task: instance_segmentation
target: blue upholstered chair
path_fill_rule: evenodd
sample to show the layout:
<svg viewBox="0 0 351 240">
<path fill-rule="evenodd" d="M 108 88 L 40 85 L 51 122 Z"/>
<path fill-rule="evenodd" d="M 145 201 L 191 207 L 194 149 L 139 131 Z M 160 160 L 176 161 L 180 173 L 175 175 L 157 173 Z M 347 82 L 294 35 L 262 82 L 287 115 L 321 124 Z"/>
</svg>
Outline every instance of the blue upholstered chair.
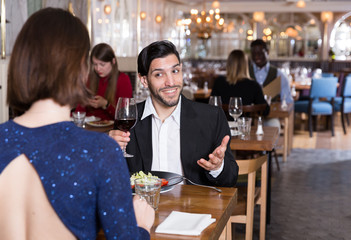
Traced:
<svg viewBox="0 0 351 240">
<path fill-rule="evenodd" d="M 326 73 L 322 73 L 322 78 L 333 77 L 334 77 L 334 74 L 333 73 L 329 73 L 325 72 Z"/>
<path fill-rule="evenodd" d="M 347 133 L 345 123 L 345 117 L 347 117 L 347 113 L 348 114 L 351 113 L 351 76 L 347 76 L 344 81 L 342 92 L 342 96 L 335 99 L 334 107 L 335 111 L 340 111 L 341 113 L 341 120 L 344 133 L 345 134 Z M 348 117 L 347 119 L 348 126 L 349 124 Z"/>
<path fill-rule="evenodd" d="M 304 113 L 308 113 L 308 125 L 309 129 L 310 137 L 312 137 L 313 128 L 312 127 L 312 117 L 319 115 L 329 115 L 331 118 L 331 126 L 332 136 L 334 136 L 334 98 L 336 97 L 337 83 L 338 80 L 337 77 L 330 77 L 326 78 L 319 78 L 317 79 L 313 78 L 312 80 L 309 98 L 309 100 L 295 101 L 295 112 Z"/>
</svg>

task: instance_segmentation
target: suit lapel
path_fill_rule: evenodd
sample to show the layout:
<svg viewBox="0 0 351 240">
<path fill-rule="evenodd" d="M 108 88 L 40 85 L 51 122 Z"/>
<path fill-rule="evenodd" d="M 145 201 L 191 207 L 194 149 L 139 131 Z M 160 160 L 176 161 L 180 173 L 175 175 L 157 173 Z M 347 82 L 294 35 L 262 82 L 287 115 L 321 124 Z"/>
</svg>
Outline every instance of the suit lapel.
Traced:
<svg viewBox="0 0 351 240">
<path fill-rule="evenodd" d="M 145 103 L 138 108 L 139 122 L 135 127 L 136 145 L 139 150 L 140 155 L 140 159 L 142 162 L 142 166 L 143 170 L 147 171 L 151 171 L 152 161 L 152 130 L 151 119 L 152 119 L 151 115 L 141 121 L 141 116 L 142 116 L 145 105 Z"/>
<path fill-rule="evenodd" d="M 196 114 L 191 103 L 191 101 L 182 96 L 181 107 L 181 115 L 180 120 L 181 124 L 180 129 L 180 141 L 181 155 L 181 159 L 183 167 L 183 171 L 185 172 L 187 168 L 185 166 L 185 162 L 187 162 L 191 159 L 193 159 L 193 153 L 197 150 L 196 145 L 197 141 L 196 140 L 196 136 L 199 136 L 196 132 L 198 128 L 196 126 L 197 122 L 195 121 L 196 119 Z"/>
</svg>

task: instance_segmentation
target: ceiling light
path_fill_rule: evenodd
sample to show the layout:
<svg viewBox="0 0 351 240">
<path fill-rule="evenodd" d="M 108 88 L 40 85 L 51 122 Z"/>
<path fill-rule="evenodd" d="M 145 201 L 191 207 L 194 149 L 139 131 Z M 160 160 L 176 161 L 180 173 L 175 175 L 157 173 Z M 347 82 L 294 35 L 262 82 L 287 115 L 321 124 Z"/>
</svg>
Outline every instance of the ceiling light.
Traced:
<svg viewBox="0 0 351 240">
<path fill-rule="evenodd" d="M 210 38 L 213 32 L 216 32 L 223 31 L 224 27 L 224 20 L 220 15 L 219 3 L 218 1 L 214 1 L 211 6 L 217 7 L 215 10 L 211 9 L 207 14 L 205 6 L 206 8 L 205 0 L 203 2 L 203 9 L 200 13 L 200 15 L 198 9 L 191 9 L 190 14 L 191 14 L 190 18 L 192 19 L 186 23 L 189 23 L 184 25 L 188 27 L 186 27 L 186 30 L 190 30 L 191 33 L 196 33 L 198 38 L 206 39 Z"/>
<path fill-rule="evenodd" d="M 299 0 L 296 5 L 298 8 L 305 8 L 306 4 L 304 0 Z"/>
<path fill-rule="evenodd" d="M 161 23 L 162 21 L 162 17 L 159 15 L 157 15 L 155 19 L 155 20 L 157 23 Z"/>
<path fill-rule="evenodd" d="M 105 14 L 109 15 L 111 12 L 111 5 L 106 5 L 105 4 L 104 9 Z"/>
<path fill-rule="evenodd" d="M 264 21 L 265 16 L 264 12 L 254 12 L 253 14 L 253 18 L 255 22 L 260 22 Z"/>
<path fill-rule="evenodd" d="M 145 20 L 146 18 L 146 12 L 142 11 L 140 13 L 140 18 L 141 20 Z"/>
<path fill-rule="evenodd" d="M 325 11 L 321 13 L 321 18 L 322 22 L 331 22 L 333 19 L 333 13 L 329 11 Z"/>
</svg>

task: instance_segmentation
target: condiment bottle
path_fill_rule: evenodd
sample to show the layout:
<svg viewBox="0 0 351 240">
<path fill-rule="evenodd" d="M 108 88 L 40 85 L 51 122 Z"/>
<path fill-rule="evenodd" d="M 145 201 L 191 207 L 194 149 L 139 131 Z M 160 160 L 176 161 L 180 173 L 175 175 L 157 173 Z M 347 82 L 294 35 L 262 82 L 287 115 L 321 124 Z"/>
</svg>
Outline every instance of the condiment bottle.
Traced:
<svg viewBox="0 0 351 240">
<path fill-rule="evenodd" d="M 263 129 L 263 125 L 261 115 L 258 119 L 258 124 L 257 128 L 256 135 L 263 135 L 264 133 Z"/>
</svg>

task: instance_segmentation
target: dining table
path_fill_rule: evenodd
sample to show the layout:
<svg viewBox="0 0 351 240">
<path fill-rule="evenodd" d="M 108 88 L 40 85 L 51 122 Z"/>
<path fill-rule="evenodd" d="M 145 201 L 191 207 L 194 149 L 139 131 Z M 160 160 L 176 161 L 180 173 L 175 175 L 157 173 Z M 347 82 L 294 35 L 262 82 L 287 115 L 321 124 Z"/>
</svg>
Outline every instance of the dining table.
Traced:
<svg viewBox="0 0 351 240">
<path fill-rule="evenodd" d="M 239 150 L 249 151 L 266 152 L 268 153 L 268 158 L 267 189 L 267 212 L 266 216 L 267 220 L 266 221 L 268 225 L 270 222 L 271 197 L 271 174 L 272 176 L 271 162 L 272 160 L 271 153 L 276 146 L 276 144 L 278 137 L 278 127 L 273 127 L 263 126 L 263 130 L 264 134 L 262 135 L 256 135 L 257 127 L 252 127 L 250 133 L 247 137 L 243 138 L 240 136 L 232 136 L 230 143 L 230 147 L 232 151 Z"/>
<path fill-rule="evenodd" d="M 204 90 L 206 89 L 200 88 L 198 89 L 193 93 L 195 101 L 196 100 L 204 100 L 209 99 L 209 98 L 211 95 L 212 89 Z"/>
<path fill-rule="evenodd" d="M 237 188 L 221 187 L 217 187 L 223 191 L 220 193 L 212 189 L 193 185 L 178 184 L 171 190 L 160 194 L 160 198 L 158 208 L 155 213 L 155 221 L 151 230 L 150 235 L 152 240 L 208 240 L 224 239 L 226 227 L 226 225 L 237 203 Z M 200 214 L 211 214 L 211 218 L 215 218 L 215 222 L 210 225 L 202 231 L 200 235 L 196 236 L 174 234 L 156 233 L 155 231 L 158 226 L 170 215 L 172 211 Z M 105 239 L 103 231 L 101 230 L 98 235 L 97 240 L 103 240 Z"/>
<path fill-rule="evenodd" d="M 224 239 L 226 227 L 226 225 L 234 209 L 237 202 L 237 188 L 222 187 L 218 187 L 222 192 L 220 193 L 210 188 L 192 185 L 179 184 L 167 192 L 161 193 L 158 208 L 156 212 L 154 225 L 151 230 L 151 239 L 164 239 L 195 240 Z M 158 225 L 166 219 L 172 211 L 176 211 L 183 212 L 201 214 L 209 214 L 217 220 L 209 226 L 198 236 L 177 235 L 156 233 L 155 231 Z M 113 125 L 105 126 L 93 126 L 86 123 L 84 129 L 97 132 L 107 133 L 113 129 Z M 102 229 L 98 235 L 97 240 L 104 240 L 105 238 Z"/>
</svg>

